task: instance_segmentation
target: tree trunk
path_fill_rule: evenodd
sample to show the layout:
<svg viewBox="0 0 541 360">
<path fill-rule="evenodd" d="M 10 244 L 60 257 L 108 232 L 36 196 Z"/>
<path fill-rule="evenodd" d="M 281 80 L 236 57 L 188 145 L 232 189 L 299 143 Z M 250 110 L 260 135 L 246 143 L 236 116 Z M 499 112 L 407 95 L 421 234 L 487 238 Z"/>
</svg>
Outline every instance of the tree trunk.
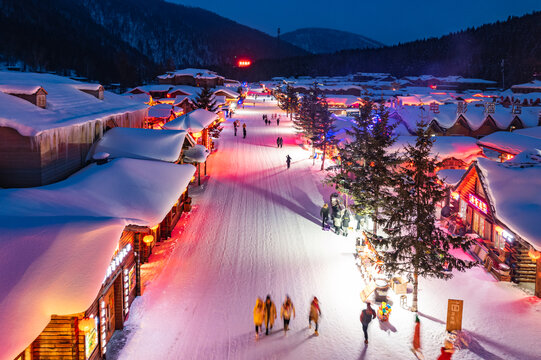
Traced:
<svg viewBox="0 0 541 360">
<path fill-rule="evenodd" d="M 321 171 L 324 170 L 324 166 L 326 154 L 326 143 L 325 143 L 323 148 L 322 161 L 321 165 L 321 169 L 320 169 Z"/>
<path fill-rule="evenodd" d="M 413 279 L 413 300 L 412 304 L 411 311 L 416 312 L 418 311 L 418 273 L 417 269 L 414 270 Z"/>
</svg>

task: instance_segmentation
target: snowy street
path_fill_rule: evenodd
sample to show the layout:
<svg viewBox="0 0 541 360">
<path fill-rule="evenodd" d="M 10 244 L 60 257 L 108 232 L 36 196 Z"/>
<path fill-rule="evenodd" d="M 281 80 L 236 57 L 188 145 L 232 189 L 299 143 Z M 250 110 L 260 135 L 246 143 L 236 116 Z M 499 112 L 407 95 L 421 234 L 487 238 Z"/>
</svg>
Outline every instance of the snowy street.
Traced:
<svg viewBox="0 0 541 360">
<path fill-rule="evenodd" d="M 391 292 L 394 303 L 389 323 L 371 322 L 369 329 L 370 343 L 365 347 L 359 316 L 364 306 L 359 295 L 365 284 L 354 261 L 355 234 L 345 237 L 321 229 L 320 208 L 333 190 L 322 185 L 319 159 L 313 167 L 308 151 L 298 146 L 292 124 L 274 104 L 257 102 L 254 108 L 249 101 L 245 109 L 238 109 L 234 117 L 224 124 L 217 151 L 208 161 L 209 178 L 200 189 L 191 190 L 194 207 L 187 220 L 179 223 L 172 239 L 160 247 L 169 248 L 171 253 L 161 252 L 159 246 L 143 270 L 156 269 L 142 294 L 132 305 L 127 323 L 120 337 L 125 346 L 116 346 L 114 358 L 126 360 L 143 359 L 415 359 L 410 350 L 414 324 L 414 314 L 399 307 L 398 298 Z M 448 299 L 464 299 L 463 327 L 468 337 L 470 349 L 458 350 L 452 359 L 537 359 L 541 335 L 541 301 L 509 283 L 498 283 L 480 267 L 466 272 L 458 274 L 450 281 L 421 280 L 419 298 L 422 348 L 426 359 L 437 359 L 443 344 Z M 278 315 L 272 334 L 255 341 L 252 311 L 257 297 L 265 298 L 268 293 L 272 296 Z M 318 338 L 308 327 L 309 304 L 314 295 L 319 297 L 322 315 Z M 296 307 L 296 318 L 291 321 L 290 330 L 285 337 L 279 311 L 287 293 Z M 280 125 L 265 126 L 262 113 L 281 113 Z M 247 138 L 242 139 L 242 129 L 233 137 L 234 118 L 247 125 Z M 284 148 L 276 148 L 277 136 L 284 137 Z M 291 169 L 285 168 L 288 153 L 292 158 Z"/>
</svg>

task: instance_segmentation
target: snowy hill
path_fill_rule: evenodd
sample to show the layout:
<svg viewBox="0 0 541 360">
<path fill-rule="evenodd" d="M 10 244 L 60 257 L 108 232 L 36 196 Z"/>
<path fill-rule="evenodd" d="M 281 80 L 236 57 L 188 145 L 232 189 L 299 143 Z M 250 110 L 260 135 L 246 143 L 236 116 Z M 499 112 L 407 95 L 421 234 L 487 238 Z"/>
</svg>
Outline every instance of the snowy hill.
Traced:
<svg viewBox="0 0 541 360">
<path fill-rule="evenodd" d="M 166 69 L 180 68 L 189 66 L 232 65 L 237 57 L 246 56 L 253 60 L 283 56 L 294 56 L 306 54 L 304 50 L 288 44 L 280 44 L 280 52 L 276 39 L 266 34 L 202 9 L 174 4 L 159 0 L 148 1 L 144 0 L 51 0 L 33 1 L 1 0 L 0 5 L 0 63 L 22 66 L 28 70 L 55 71 L 68 75 L 74 73 L 105 83 L 116 82 L 135 84 L 152 78 Z"/>
<path fill-rule="evenodd" d="M 324 28 L 304 28 L 283 34 L 281 37 L 285 41 L 302 48 L 307 51 L 314 54 L 325 53 L 333 53 L 341 50 L 354 49 L 362 49 L 383 47 L 385 45 L 375 40 L 354 33 Z"/>
</svg>

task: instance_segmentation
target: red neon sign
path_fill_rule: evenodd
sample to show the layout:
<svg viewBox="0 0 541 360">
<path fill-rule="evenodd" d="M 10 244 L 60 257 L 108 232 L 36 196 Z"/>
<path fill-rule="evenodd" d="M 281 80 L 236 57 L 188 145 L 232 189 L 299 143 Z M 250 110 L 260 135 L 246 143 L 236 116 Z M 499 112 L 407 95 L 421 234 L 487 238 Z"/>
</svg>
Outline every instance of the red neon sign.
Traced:
<svg viewBox="0 0 541 360">
<path fill-rule="evenodd" d="M 238 67 L 249 67 L 251 65 L 251 61 L 249 60 L 239 60 L 238 63 Z"/>
<path fill-rule="evenodd" d="M 468 199 L 469 203 L 481 211 L 486 214 L 487 212 L 487 204 L 473 195 L 471 194 L 469 194 L 469 198 Z"/>
</svg>

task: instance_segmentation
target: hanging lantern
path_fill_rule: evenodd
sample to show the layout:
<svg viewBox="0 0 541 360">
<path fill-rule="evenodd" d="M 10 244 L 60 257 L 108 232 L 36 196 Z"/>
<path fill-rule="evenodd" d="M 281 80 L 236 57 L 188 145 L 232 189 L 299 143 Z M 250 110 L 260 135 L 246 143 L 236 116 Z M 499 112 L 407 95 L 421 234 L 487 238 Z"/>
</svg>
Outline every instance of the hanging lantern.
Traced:
<svg viewBox="0 0 541 360">
<path fill-rule="evenodd" d="M 537 251 L 532 247 L 529 248 L 528 254 L 532 260 L 533 261 L 535 262 L 536 261 L 540 258 L 541 258 L 541 252 Z"/>
<path fill-rule="evenodd" d="M 152 235 L 146 235 L 143 237 L 143 241 L 147 246 L 151 246 L 150 245 L 153 241 L 154 240 L 154 236 Z"/>
<path fill-rule="evenodd" d="M 90 331 L 95 327 L 95 323 L 94 319 L 86 317 L 79 321 L 78 327 L 81 332 L 85 332 L 86 333 Z"/>
</svg>

